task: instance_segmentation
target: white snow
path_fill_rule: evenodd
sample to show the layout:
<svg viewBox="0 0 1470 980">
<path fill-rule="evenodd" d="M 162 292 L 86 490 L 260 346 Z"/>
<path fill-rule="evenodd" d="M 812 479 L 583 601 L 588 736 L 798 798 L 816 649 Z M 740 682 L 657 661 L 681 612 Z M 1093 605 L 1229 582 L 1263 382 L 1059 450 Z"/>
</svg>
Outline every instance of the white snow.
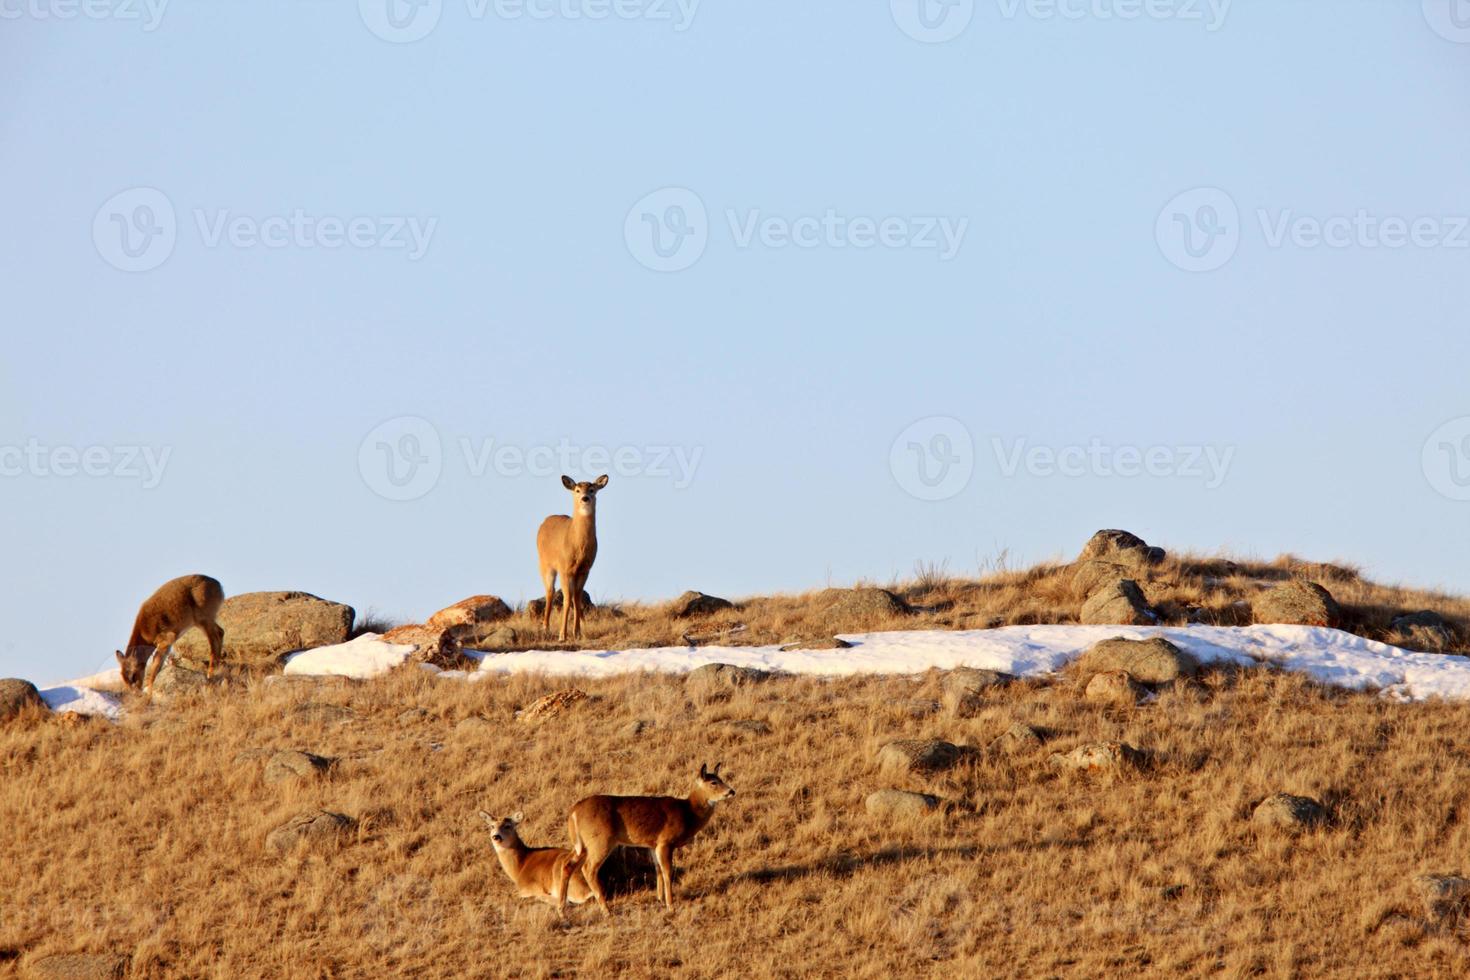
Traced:
<svg viewBox="0 0 1470 980">
<path fill-rule="evenodd" d="M 120 718 L 121 708 L 119 699 L 110 694 L 96 690 L 79 682 L 72 683 L 39 690 L 40 697 L 54 713 L 75 712 L 82 715 L 100 715 L 114 722 Z"/>
<path fill-rule="evenodd" d="M 1059 626 L 1051 625 L 964 631 L 900 631 L 843 635 L 851 649 L 781 652 L 778 647 L 669 647 L 631 650 L 541 651 L 478 654 L 478 671 L 441 671 L 440 677 L 474 680 L 511 673 L 536 672 L 550 675 L 596 677 L 643 671 L 682 673 L 708 663 L 720 662 L 789 673 L 831 676 L 865 673 L 913 674 L 935 667 L 975 666 L 1027 677 L 1050 675 L 1097 642 L 1119 635 L 1135 639 L 1162 635 L 1202 661 L 1248 666 L 1264 664 L 1305 673 L 1323 683 L 1354 689 L 1379 688 L 1399 698 L 1470 698 L 1470 657 L 1415 653 L 1337 630 L 1306 626 L 1182 627 Z M 402 663 L 413 647 L 388 644 L 371 634 L 343 644 L 295 654 L 286 667 L 286 673 L 338 675 L 363 678 L 379 675 Z"/>
</svg>

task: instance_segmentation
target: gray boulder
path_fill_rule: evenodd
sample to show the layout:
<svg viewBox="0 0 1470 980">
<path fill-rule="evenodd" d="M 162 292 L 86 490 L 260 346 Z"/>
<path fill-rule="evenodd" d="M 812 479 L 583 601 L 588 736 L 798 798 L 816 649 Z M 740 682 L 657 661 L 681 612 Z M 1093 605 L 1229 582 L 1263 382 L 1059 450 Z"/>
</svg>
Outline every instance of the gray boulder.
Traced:
<svg viewBox="0 0 1470 980">
<path fill-rule="evenodd" d="M 296 815 L 279 827 L 269 833 L 266 839 L 267 847 L 278 852 L 288 852 L 300 845 L 305 845 L 314 850 L 328 849 L 337 845 L 341 836 L 353 828 L 355 821 L 344 815 L 325 810 L 313 810 Z"/>
<path fill-rule="evenodd" d="M 1015 680 L 1011 675 L 988 669 L 960 667 L 946 672 L 940 682 L 944 707 L 951 713 L 960 717 L 968 717 L 980 710 L 984 703 L 985 692 Z"/>
<path fill-rule="evenodd" d="M 1145 756 L 1139 749 L 1126 743 L 1113 741 L 1086 743 L 1066 753 L 1055 752 L 1048 759 L 1048 764 L 1054 769 L 1066 772 L 1090 773 L 1099 772 L 1117 773 L 1140 766 Z"/>
<path fill-rule="evenodd" d="M 849 589 L 827 589 L 817 595 L 816 600 L 828 616 L 843 620 L 871 621 L 909 615 L 913 612 L 908 603 L 890 591 L 879 588 L 866 587 Z"/>
<path fill-rule="evenodd" d="M 1043 739 L 1037 730 L 1026 724 L 1017 722 L 989 743 L 989 750 L 1005 754 L 1015 754 L 1038 748 L 1043 744 Z"/>
<path fill-rule="evenodd" d="M 1074 595 L 1084 599 L 1088 598 L 1098 589 L 1117 581 L 1130 578 L 1133 572 L 1128 566 L 1112 561 L 1100 559 L 1094 559 L 1076 563 L 1071 581 L 1071 587 Z"/>
<path fill-rule="evenodd" d="M 881 747 L 877 755 L 877 762 L 881 770 L 905 774 L 909 773 L 930 774 L 950 769 L 962 759 L 963 751 L 959 746 L 940 740 L 898 740 L 887 743 Z"/>
<path fill-rule="evenodd" d="M 1391 628 L 1395 635 L 1394 639 L 1400 645 L 1407 645 L 1441 651 L 1454 645 L 1455 639 L 1454 630 L 1439 613 L 1428 609 L 1396 616 L 1391 622 Z"/>
<path fill-rule="evenodd" d="M 1463 913 L 1470 902 L 1470 879 L 1456 874 L 1428 873 L 1415 876 L 1412 883 L 1420 898 L 1429 919 L 1436 922 Z"/>
<path fill-rule="evenodd" d="M 709 663 L 694 669 L 686 675 L 686 685 L 702 691 L 716 691 L 733 689 L 761 682 L 769 678 L 769 673 L 763 670 L 722 663 Z"/>
<path fill-rule="evenodd" d="M 1106 671 L 1126 671 L 1134 680 L 1147 685 L 1169 684 L 1182 678 L 1194 678 L 1199 668 L 1196 659 L 1162 637 L 1156 637 L 1145 640 L 1133 640 L 1119 637 L 1100 642 L 1089 649 L 1078 660 L 1076 666 L 1078 673 L 1084 676 Z"/>
<path fill-rule="evenodd" d="M 272 783 L 290 780 L 307 779 L 314 779 L 327 773 L 332 763 L 331 759 L 310 753 L 294 750 L 281 750 L 272 754 L 266 764 L 263 775 L 266 782 Z"/>
<path fill-rule="evenodd" d="M 1096 532 L 1083 548 L 1076 561 L 1081 562 L 1100 559 L 1119 564 L 1135 570 L 1159 564 L 1166 557 L 1163 549 L 1150 547 L 1143 539 L 1129 532 L 1115 529 L 1107 529 Z"/>
<path fill-rule="evenodd" d="M 29 681 L 13 678 L 0 679 L 0 724 L 5 723 L 25 712 L 29 709 L 44 710 L 46 706 L 36 687 Z"/>
<path fill-rule="evenodd" d="M 939 798 L 931 795 L 895 789 L 884 789 L 869 794 L 864 801 L 864 809 L 869 816 L 907 818 L 920 816 L 937 810 L 941 802 Z"/>
<path fill-rule="evenodd" d="M 1098 587 L 1082 606 L 1079 617 L 1082 624 L 1097 625 L 1150 625 L 1156 622 L 1142 591 L 1136 582 L 1130 579 L 1118 579 L 1109 584 Z"/>
<path fill-rule="evenodd" d="M 352 607 L 302 592 L 255 592 L 225 598 L 217 619 L 224 632 L 223 660 L 228 664 L 254 670 L 272 670 L 278 667 L 283 655 L 295 651 L 345 642 L 350 637 L 355 617 Z M 203 632 L 192 628 L 178 639 L 173 649 L 181 664 L 195 670 L 201 670 L 208 665 L 209 647 Z"/>
<path fill-rule="evenodd" d="M 687 618 L 705 616 L 734 608 L 734 604 L 725 599 L 695 591 L 687 591 L 673 602 L 672 615 L 676 618 Z"/>
<path fill-rule="evenodd" d="M 1255 807 L 1252 814 L 1252 822 L 1256 827 L 1295 832 L 1317 825 L 1325 821 L 1327 814 L 1322 804 L 1315 799 L 1278 792 L 1268 797 Z"/>
<path fill-rule="evenodd" d="M 1342 623 L 1342 610 L 1329 591 L 1318 583 L 1294 579 L 1283 583 L 1259 595 L 1252 603 L 1253 620 L 1259 624 L 1282 624 L 1336 627 Z"/>
<path fill-rule="evenodd" d="M 26 962 L 26 975 L 47 980 L 121 980 L 126 974 L 130 957 L 114 953 L 71 953 L 46 956 Z"/>
<path fill-rule="evenodd" d="M 1148 695 L 1147 689 L 1136 682 L 1126 670 L 1112 670 L 1098 673 L 1092 676 L 1085 688 L 1084 694 L 1085 700 L 1107 704 L 1136 705 Z"/>
</svg>

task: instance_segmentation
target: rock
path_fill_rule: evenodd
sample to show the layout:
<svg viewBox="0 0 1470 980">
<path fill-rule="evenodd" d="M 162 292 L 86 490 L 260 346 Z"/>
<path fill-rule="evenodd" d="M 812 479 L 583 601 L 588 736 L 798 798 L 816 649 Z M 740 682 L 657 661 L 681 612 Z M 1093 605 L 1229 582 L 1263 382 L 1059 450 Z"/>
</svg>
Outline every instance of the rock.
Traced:
<svg viewBox="0 0 1470 980">
<path fill-rule="evenodd" d="M 895 789 L 885 789 L 868 794 L 864 802 L 865 812 L 871 816 L 892 817 L 911 817 L 924 815 L 937 809 L 940 803 L 939 798 L 931 795 Z"/>
<path fill-rule="evenodd" d="M 459 736 L 473 735 L 481 733 L 488 733 L 494 729 L 494 723 L 480 715 L 466 717 L 455 725 L 455 733 Z"/>
<path fill-rule="evenodd" d="M 1290 580 L 1263 593 L 1252 602 L 1253 620 L 1259 624 L 1286 624 L 1335 627 L 1342 622 L 1341 609 L 1328 590 L 1316 583 L 1302 580 Z"/>
<path fill-rule="evenodd" d="M 673 602 L 672 615 L 676 618 L 685 618 L 710 615 L 725 610 L 734 608 L 734 604 L 725 599 L 695 591 L 687 591 Z"/>
<path fill-rule="evenodd" d="M 540 698 L 516 714 L 519 721 L 526 722 L 535 722 L 555 717 L 563 713 L 574 705 L 587 699 L 588 695 L 582 690 L 573 688 L 556 692 Z"/>
<path fill-rule="evenodd" d="M 948 770 L 959 762 L 963 753 L 960 747 L 948 742 L 937 740 L 898 740 L 884 744 L 876 755 L 880 769 L 901 773 L 933 773 Z"/>
<path fill-rule="evenodd" d="M 991 751 L 1009 754 L 1025 751 L 1040 747 L 1043 743 L 1043 739 L 1037 730 L 1023 723 L 1016 722 L 1007 731 L 998 736 L 988 744 Z"/>
<path fill-rule="evenodd" d="M 1130 579 L 1121 579 L 1099 587 L 1081 607 L 1080 622 L 1086 624 L 1152 625 L 1156 620 L 1147 604 L 1146 598 L 1136 582 Z"/>
<path fill-rule="evenodd" d="M 1056 752 L 1049 757 L 1048 764 L 1054 769 L 1076 772 L 1118 772 L 1141 765 L 1144 755 L 1139 749 L 1122 742 L 1095 742 L 1082 745 L 1066 753 Z"/>
<path fill-rule="evenodd" d="M 1404 644 L 1438 650 L 1452 646 L 1455 641 L 1454 630 L 1440 614 L 1430 610 L 1422 610 L 1417 612 L 1398 615 L 1391 622 L 1391 629 Z"/>
<path fill-rule="evenodd" d="M 959 667 L 946 672 L 940 682 L 943 704 L 950 713 L 963 717 L 973 715 L 983 706 L 985 691 L 1006 684 L 1014 679 L 1011 675 L 992 670 L 968 667 Z"/>
<path fill-rule="evenodd" d="M 622 728 L 621 733 L 624 737 L 633 738 L 641 736 L 644 732 L 652 730 L 656 725 L 652 720 L 644 719 L 639 719 L 629 723 Z"/>
<path fill-rule="evenodd" d="M 1096 559 L 1077 563 L 1071 582 L 1073 594 L 1085 600 L 1100 588 L 1119 580 L 1129 578 L 1132 573 L 1130 567 L 1111 561 Z"/>
<path fill-rule="evenodd" d="M 734 719 L 726 722 L 727 727 L 739 732 L 754 735 L 768 735 L 772 733 L 771 725 L 765 721 L 757 719 Z"/>
<path fill-rule="evenodd" d="M 1326 818 L 1326 809 L 1315 799 L 1278 792 L 1267 798 L 1255 807 L 1252 816 L 1252 822 L 1259 827 L 1268 827 L 1294 832 L 1323 822 Z"/>
<path fill-rule="evenodd" d="M 171 656 L 169 660 L 161 669 L 155 681 L 153 689 L 155 694 L 167 698 L 183 694 L 200 691 L 210 686 L 212 682 L 204 671 L 194 669 L 179 662 Z"/>
<path fill-rule="evenodd" d="M 1107 671 L 1125 671 L 1140 683 L 1150 685 L 1169 684 L 1181 678 L 1194 678 L 1198 671 L 1198 661 L 1161 636 L 1143 640 L 1134 640 L 1118 637 L 1095 644 L 1078 659 L 1076 666 L 1082 676 Z"/>
<path fill-rule="evenodd" d="M 1098 559 L 1114 562 L 1135 570 L 1158 564 L 1166 557 L 1163 549 L 1150 547 L 1143 539 L 1127 531 L 1111 529 L 1097 531 L 1084 547 L 1077 560 L 1081 562 Z"/>
<path fill-rule="evenodd" d="M 478 639 L 469 644 L 473 649 L 496 649 L 514 647 L 520 642 L 520 634 L 515 628 L 501 624 L 485 630 Z"/>
<path fill-rule="evenodd" d="M 834 636 L 828 637 L 805 639 L 793 639 L 786 642 L 779 648 L 783 652 L 788 652 L 801 650 L 850 649 L 854 644 Z"/>
<path fill-rule="evenodd" d="M 381 639 L 388 643 L 415 646 L 406 662 L 427 663 L 445 669 L 456 669 L 464 666 L 463 647 L 449 628 L 417 624 L 410 624 L 393 629 L 382 635 Z"/>
<path fill-rule="evenodd" d="M 1437 921 L 1465 911 L 1467 903 L 1470 899 L 1470 879 L 1456 874 L 1433 873 L 1416 875 L 1413 880 L 1413 884 L 1423 903 L 1426 914 L 1431 920 Z"/>
<path fill-rule="evenodd" d="M 911 718 L 923 718 L 940 712 L 943 708 L 939 702 L 928 699 L 907 699 L 897 704 L 898 709 Z"/>
<path fill-rule="evenodd" d="M 707 691 L 741 687 L 767 680 L 769 675 L 768 671 L 722 663 L 704 664 L 686 674 L 686 684 Z"/>
<path fill-rule="evenodd" d="M 817 595 L 816 600 L 828 616 L 846 620 L 872 620 L 910 615 L 913 610 L 905 601 L 889 591 L 879 588 L 866 587 L 850 589 L 827 589 Z"/>
<path fill-rule="evenodd" d="M 352 607 L 300 592 L 256 592 L 227 597 L 221 607 L 217 620 L 224 631 L 223 662 L 255 670 L 276 669 L 283 655 L 300 650 L 343 643 L 350 637 L 355 617 Z M 208 642 L 201 631 L 191 628 L 174 644 L 174 655 L 187 667 L 200 671 L 207 666 L 209 657 Z"/>
<path fill-rule="evenodd" d="M 279 852 L 287 852 L 304 843 L 315 849 L 336 846 L 341 835 L 351 829 L 356 822 L 344 815 L 325 810 L 315 810 L 298 814 L 267 835 L 266 846 Z"/>
<path fill-rule="evenodd" d="M 526 608 L 528 615 L 535 619 L 541 619 L 545 605 L 545 598 L 532 598 L 527 604 Z M 589 611 L 596 608 L 589 594 L 583 589 L 581 596 L 583 609 Z M 552 610 L 560 610 L 565 599 L 562 592 L 559 588 L 553 597 Z"/>
<path fill-rule="evenodd" d="M 485 626 L 510 617 L 513 611 L 501 598 L 491 595 L 477 595 L 462 600 L 435 613 L 427 620 L 426 625 L 452 631 L 456 639 L 463 639 L 467 636 L 475 634 L 475 628 Z"/>
<path fill-rule="evenodd" d="M 428 714 L 427 710 L 421 707 L 414 707 L 402 711 L 397 717 L 398 724 L 403 725 L 409 725 L 418 723 L 427 719 Z"/>
<path fill-rule="evenodd" d="M 37 689 L 31 682 L 22 679 L 8 678 L 0 680 L 0 724 L 6 723 L 30 709 L 45 711 L 46 706 Z"/>
<path fill-rule="evenodd" d="M 355 713 L 349 707 L 322 702 L 308 701 L 297 705 L 291 711 L 291 715 L 298 721 L 328 725 L 340 724 L 350 721 L 355 717 Z"/>
<path fill-rule="evenodd" d="M 310 753 L 293 750 L 280 750 L 271 755 L 264 769 L 264 780 L 269 783 L 300 779 L 313 779 L 326 773 L 330 768 L 332 760 Z"/>
<path fill-rule="evenodd" d="M 128 968 L 129 958 L 121 954 L 102 954 L 73 953 L 47 956 L 26 963 L 26 971 L 29 976 L 51 980 L 121 980 Z"/>
<path fill-rule="evenodd" d="M 1138 683 L 1126 670 L 1103 671 L 1092 676 L 1085 689 L 1084 696 L 1087 701 L 1119 704 L 1136 705 L 1148 695 L 1148 690 Z"/>
</svg>

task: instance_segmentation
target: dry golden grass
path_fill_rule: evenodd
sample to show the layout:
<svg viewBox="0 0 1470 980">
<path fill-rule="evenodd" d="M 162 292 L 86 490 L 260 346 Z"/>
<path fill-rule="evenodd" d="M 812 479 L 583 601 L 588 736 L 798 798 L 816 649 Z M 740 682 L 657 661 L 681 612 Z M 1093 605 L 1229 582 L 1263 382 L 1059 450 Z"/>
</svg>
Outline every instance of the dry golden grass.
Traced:
<svg viewBox="0 0 1470 980">
<path fill-rule="evenodd" d="M 1134 711 L 1083 703 L 1070 682 L 1016 684 L 993 693 L 975 718 L 930 713 L 939 678 L 777 679 L 708 701 L 675 677 L 635 676 L 579 684 L 593 696 L 538 724 L 515 721 L 515 711 L 566 682 L 529 676 L 473 684 L 436 680 L 412 670 L 372 682 L 278 682 L 227 685 L 171 704 L 134 702 L 124 724 L 35 722 L 0 732 L 0 971 L 23 972 L 42 955 L 80 950 L 126 952 L 133 977 L 663 976 L 1465 976 L 1470 970 L 1465 928 L 1424 923 L 1409 881 L 1420 870 L 1470 870 L 1470 767 L 1461 751 L 1470 705 L 1397 703 L 1319 688 L 1298 677 L 1259 670 L 1212 674 Z M 651 883 L 614 901 L 611 921 L 580 907 L 563 924 L 542 904 L 515 899 L 475 811 L 525 811 L 528 843 L 564 843 L 564 813 L 585 793 L 684 791 L 701 761 L 723 760 L 738 794 L 679 858 L 678 905 L 670 915 L 655 904 Z M 1047 731 L 1047 746 L 1015 757 L 982 752 L 943 776 L 897 781 L 952 801 L 946 812 L 897 824 L 865 815 L 865 794 L 896 784 L 873 766 L 874 750 L 891 738 L 931 736 L 981 748 L 1017 720 Z M 1119 777 L 1056 776 L 1045 756 L 1091 739 L 1123 739 L 1152 753 L 1147 769 Z M 1331 808 L 1331 824 L 1293 840 L 1253 834 L 1251 805 L 1277 789 L 1316 796 Z M 293 814 L 321 806 L 360 821 L 338 848 L 279 856 L 264 845 L 266 834 Z M 301 748 L 340 760 L 318 783 L 267 783 L 248 749 Z M 297 711 L 311 702 L 346 705 L 353 717 L 333 724 Z M 768 722 L 769 735 L 728 725 L 747 718 Z M 628 730 L 639 719 L 656 723 L 638 736 Z"/>
</svg>

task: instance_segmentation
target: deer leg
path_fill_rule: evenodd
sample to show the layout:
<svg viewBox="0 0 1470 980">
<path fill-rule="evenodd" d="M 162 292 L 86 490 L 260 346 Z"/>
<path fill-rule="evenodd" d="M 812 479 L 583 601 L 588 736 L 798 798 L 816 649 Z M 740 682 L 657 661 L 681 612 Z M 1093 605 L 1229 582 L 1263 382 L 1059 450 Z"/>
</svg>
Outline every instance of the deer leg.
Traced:
<svg viewBox="0 0 1470 980">
<path fill-rule="evenodd" d="M 600 868 L 607 859 L 610 851 L 595 846 L 589 848 L 585 862 L 582 867 L 582 872 L 590 890 L 598 903 L 605 916 L 611 916 L 599 875 Z"/>
<path fill-rule="evenodd" d="M 549 635 L 552 603 L 555 592 L 557 574 L 555 569 L 543 566 L 541 570 L 545 592 L 545 600 L 543 610 L 543 635 Z"/>
<path fill-rule="evenodd" d="M 581 597 L 582 589 L 581 584 L 583 580 L 579 578 L 568 590 L 568 598 L 572 605 L 572 613 L 573 635 L 574 639 L 580 639 L 582 635 L 582 621 L 583 607 Z"/>
<path fill-rule="evenodd" d="M 217 660 L 222 658 L 222 652 L 224 631 L 215 621 L 202 625 L 208 639 L 210 648 L 210 659 L 207 674 L 209 678 L 213 677 Z"/>
<path fill-rule="evenodd" d="M 656 860 L 663 885 L 663 899 L 668 910 L 673 908 L 673 897 L 672 878 L 674 869 L 673 854 L 673 847 L 668 844 L 662 844 L 655 851 Z"/>
<path fill-rule="evenodd" d="M 559 641 L 566 642 L 568 634 L 568 627 L 573 608 L 572 601 L 571 576 L 563 576 L 562 588 L 564 603 Z"/>
<path fill-rule="evenodd" d="M 155 638 L 155 649 L 153 662 L 148 670 L 145 687 L 146 691 L 150 695 L 156 677 L 168 656 L 176 636 L 171 633 L 162 633 Z"/>
</svg>

